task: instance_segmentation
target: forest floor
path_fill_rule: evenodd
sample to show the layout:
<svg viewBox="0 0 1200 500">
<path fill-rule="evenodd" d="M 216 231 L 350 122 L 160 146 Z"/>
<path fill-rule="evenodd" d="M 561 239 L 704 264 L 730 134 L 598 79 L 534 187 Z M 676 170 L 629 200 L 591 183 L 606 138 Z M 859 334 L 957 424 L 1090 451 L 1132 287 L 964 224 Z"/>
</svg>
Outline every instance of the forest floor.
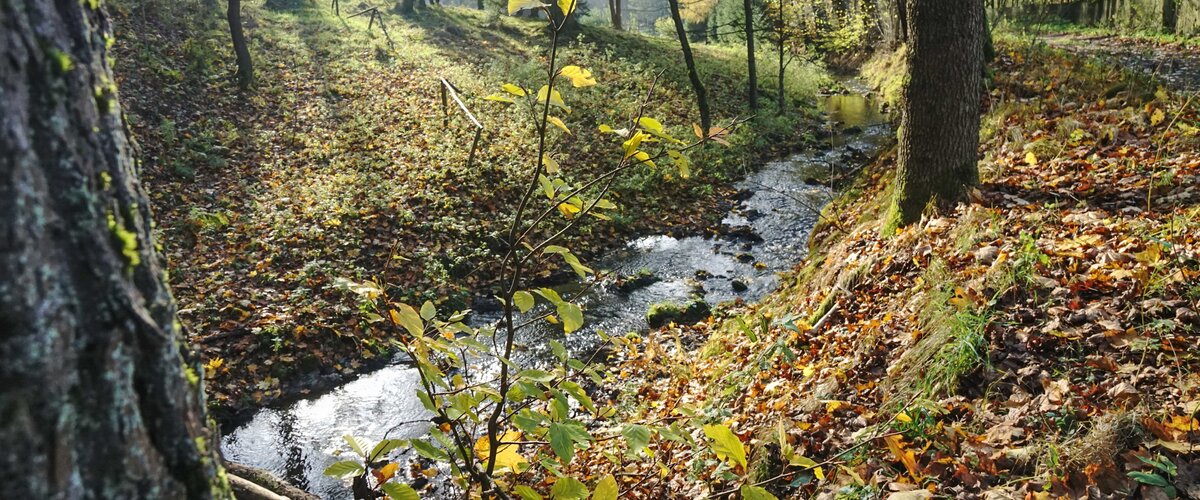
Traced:
<svg viewBox="0 0 1200 500">
<path fill-rule="evenodd" d="M 1082 56 L 1104 58 L 1117 65 L 1121 65 L 1155 75 L 1164 85 L 1175 90 L 1200 90 L 1200 52 L 1194 43 L 1182 41 L 1165 41 L 1151 38 L 1118 36 L 1109 34 L 1068 33 L 1041 35 L 1037 40 Z"/>
<path fill-rule="evenodd" d="M 982 134 L 982 183 L 967 201 L 884 238 L 880 228 L 894 170 L 895 155 L 886 155 L 825 211 L 831 216 L 814 232 L 811 256 L 762 304 L 730 306 L 705 323 L 669 326 L 623 343 L 612 392 L 594 399 L 617 408 L 615 434 L 644 424 L 646 449 L 622 449 L 621 439 L 592 446 L 571 466 L 588 477 L 615 474 L 627 498 L 710 498 L 762 488 L 781 498 L 1057 498 L 1200 497 L 1200 314 L 1200 115 L 1194 93 L 1177 92 L 1121 65 L 1001 36 Z M 704 425 L 730 428 L 741 443 L 722 441 Z M 717 457 L 706 444 L 706 434 L 725 455 Z M 630 457 L 614 470 L 612 456 Z"/>
<path fill-rule="evenodd" d="M 323 4 L 279 1 L 285 8 L 275 11 L 256 2 L 242 6 L 258 81 L 251 91 L 239 91 L 231 78 L 231 52 L 221 13 L 206 12 L 199 2 L 113 2 L 117 34 L 116 65 L 122 100 L 138 142 L 180 314 L 204 360 L 210 404 L 221 412 L 251 408 L 328 385 L 389 357 L 395 328 L 360 320 L 356 296 L 338 284 L 373 281 L 394 300 L 452 302 L 448 307 L 464 307 L 489 286 L 498 235 L 526 181 L 532 121 L 499 104 L 482 99 L 510 81 L 532 89 L 543 84 L 549 40 L 542 22 L 455 8 L 430 8 L 409 19 L 385 12 L 386 33 L 366 16 L 337 16 Z M 637 172 L 615 185 L 613 223 L 587 225 L 565 244 L 584 257 L 646 231 L 698 232 L 712 226 L 732 183 L 753 160 L 780 156 L 814 139 L 796 132 L 814 118 L 814 95 L 830 80 L 819 67 L 792 65 L 787 76 L 788 112 L 777 118 L 773 110 L 727 137 L 732 146 L 692 153 L 693 178 L 684 182 L 667 170 Z M 633 114 L 660 68 L 659 86 L 644 109 L 678 137 L 689 137 L 697 117 L 678 48 L 669 41 L 585 26 L 566 40 L 558 62 L 591 68 L 598 86 L 561 91 L 575 112 L 564 118 L 574 135 L 552 132 L 554 154 L 570 178 L 581 179 L 620 159 L 620 144 L 595 131 L 600 123 L 621 127 Z M 732 48 L 698 46 L 695 50 L 719 126 L 744 112 L 745 58 Z M 455 108 L 446 127 L 441 118 L 439 77 L 451 81 L 486 127 L 475 165 L 466 167 L 474 129 Z"/>
</svg>

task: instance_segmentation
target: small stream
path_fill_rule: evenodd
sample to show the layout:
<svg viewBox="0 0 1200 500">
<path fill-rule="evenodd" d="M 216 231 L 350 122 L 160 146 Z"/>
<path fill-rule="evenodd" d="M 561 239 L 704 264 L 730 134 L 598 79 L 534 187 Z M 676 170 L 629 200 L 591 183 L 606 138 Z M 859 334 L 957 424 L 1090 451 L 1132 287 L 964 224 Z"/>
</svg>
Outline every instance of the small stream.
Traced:
<svg viewBox="0 0 1200 500">
<path fill-rule="evenodd" d="M 768 163 L 736 185 L 743 195 L 723 220 L 723 236 L 677 238 L 661 235 L 644 237 L 590 265 L 623 276 L 648 272 L 656 281 L 629 291 L 605 282 L 591 288 L 582 299 L 587 325 L 565 338 L 558 327 L 543 326 L 521 334 L 518 360 L 530 366 L 551 358 L 547 339 L 559 339 L 578 356 L 594 350 L 599 342 L 596 330 L 616 334 L 647 329 L 645 313 L 652 304 L 664 302 L 685 303 L 699 292 L 710 305 L 736 299 L 756 302 L 778 286 L 777 273 L 789 270 L 805 256 L 809 232 L 817 221 L 819 209 L 832 199 L 832 190 L 812 181 L 857 168 L 876 157 L 892 141 L 893 133 L 875 102 L 859 93 L 825 96 L 824 105 L 832 133 L 828 148 L 803 152 L 786 159 Z M 229 460 L 270 470 L 302 488 L 329 499 L 351 499 L 347 484 L 321 475 L 324 468 L 338 459 L 331 454 L 343 446 L 340 436 L 348 434 L 376 440 L 393 428 L 390 438 L 421 438 L 431 424 L 422 420 L 430 416 L 415 396 L 419 378 L 414 367 L 401 361 L 362 376 L 327 393 L 280 408 L 265 408 L 223 437 L 222 450 Z M 436 498 L 439 492 L 422 492 L 422 498 Z M 492 319 L 485 314 L 472 322 L 485 322 Z"/>
</svg>

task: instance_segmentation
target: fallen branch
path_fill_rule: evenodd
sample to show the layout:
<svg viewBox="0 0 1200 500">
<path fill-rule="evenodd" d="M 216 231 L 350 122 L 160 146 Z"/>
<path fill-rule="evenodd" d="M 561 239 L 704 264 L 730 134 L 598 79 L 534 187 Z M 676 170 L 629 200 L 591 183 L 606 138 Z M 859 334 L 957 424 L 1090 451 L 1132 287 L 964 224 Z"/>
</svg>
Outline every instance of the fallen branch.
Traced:
<svg viewBox="0 0 1200 500">
<path fill-rule="evenodd" d="M 318 496 L 296 487 L 283 481 L 267 470 L 235 463 L 225 460 L 224 466 L 229 477 L 232 488 L 239 499 L 263 500 L 319 500 Z"/>
</svg>

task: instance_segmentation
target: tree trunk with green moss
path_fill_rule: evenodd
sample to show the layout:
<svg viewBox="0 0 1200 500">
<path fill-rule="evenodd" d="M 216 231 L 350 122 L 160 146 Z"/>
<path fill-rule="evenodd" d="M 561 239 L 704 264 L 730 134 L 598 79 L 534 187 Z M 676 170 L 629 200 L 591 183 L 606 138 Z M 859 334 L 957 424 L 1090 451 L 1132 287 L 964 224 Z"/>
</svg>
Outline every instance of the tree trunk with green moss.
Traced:
<svg viewBox="0 0 1200 500">
<path fill-rule="evenodd" d="M 918 221 L 930 201 L 950 202 L 963 198 L 969 187 L 978 183 L 977 158 L 984 51 L 983 10 L 982 0 L 906 0 L 909 51 L 907 57 L 908 79 L 902 90 L 901 124 L 893 216 L 888 229 Z"/>
<path fill-rule="evenodd" d="M 149 202 L 140 180 L 108 61 L 112 26 L 95 1 L 0 0 L 0 497 L 18 499 L 69 498 L 230 498 L 229 487 L 218 460 L 217 437 L 205 418 L 200 366 L 190 358 L 152 235 Z"/>
</svg>

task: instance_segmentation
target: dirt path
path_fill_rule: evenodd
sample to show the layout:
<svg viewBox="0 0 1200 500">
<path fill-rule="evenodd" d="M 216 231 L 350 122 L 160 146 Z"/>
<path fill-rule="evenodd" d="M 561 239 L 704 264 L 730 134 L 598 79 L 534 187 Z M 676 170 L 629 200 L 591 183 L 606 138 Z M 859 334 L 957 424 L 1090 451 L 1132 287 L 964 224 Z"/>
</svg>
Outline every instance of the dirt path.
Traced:
<svg viewBox="0 0 1200 500">
<path fill-rule="evenodd" d="M 1040 40 L 1051 46 L 1082 55 L 1098 57 L 1128 68 L 1154 75 L 1170 88 L 1179 91 L 1200 91 L 1200 50 L 1181 46 L 1115 36 L 1104 36 L 1069 34 L 1052 34 L 1041 36 Z"/>
</svg>

